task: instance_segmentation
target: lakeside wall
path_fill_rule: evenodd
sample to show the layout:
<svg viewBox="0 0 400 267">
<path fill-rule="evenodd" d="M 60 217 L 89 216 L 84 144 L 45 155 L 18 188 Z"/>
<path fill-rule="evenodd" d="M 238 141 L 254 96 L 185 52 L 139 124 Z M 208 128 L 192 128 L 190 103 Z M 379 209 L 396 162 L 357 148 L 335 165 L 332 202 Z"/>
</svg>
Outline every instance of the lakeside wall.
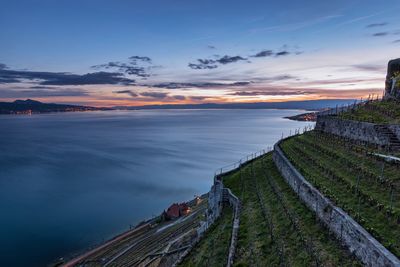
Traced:
<svg viewBox="0 0 400 267">
<path fill-rule="evenodd" d="M 311 185 L 295 168 L 286 157 L 280 147 L 278 142 L 274 147 L 273 159 L 280 173 L 286 181 L 296 193 L 301 200 L 306 204 L 309 209 L 316 213 L 316 215 L 335 235 L 339 240 L 367 266 L 400 266 L 400 260 L 389 251 L 373 237 L 349 215 L 340 208 L 335 206 L 332 202 Z"/>
</svg>

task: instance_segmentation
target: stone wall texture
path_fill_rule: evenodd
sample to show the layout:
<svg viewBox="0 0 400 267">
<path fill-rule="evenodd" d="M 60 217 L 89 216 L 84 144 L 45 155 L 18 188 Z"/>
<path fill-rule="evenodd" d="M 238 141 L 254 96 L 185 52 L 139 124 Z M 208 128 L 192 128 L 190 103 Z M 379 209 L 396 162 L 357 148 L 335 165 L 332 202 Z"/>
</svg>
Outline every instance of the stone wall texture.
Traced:
<svg viewBox="0 0 400 267">
<path fill-rule="evenodd" d="M 336 135 L 343 137 L 379 145 L 383 146 L 389 144 L 389 139 L 385 136 L 379 134 L 374 127 L 376 124 L 365 122 L 356 121 L 348 120 L 343 120 L 333 116 L 318 116 L 317 121 L 315 128 L 317 130 Z"/>
<path fill-rule="evenodd" d="M 367 266 L 400 266 L 400 260 L 383 246 L 345 212 L 340 208 L 336 207 L 332 202 L 323 195 L 315 188 L 297 171 L 284 154 L 277 143 L 274 148 L 273 160 L 283 177 L 300 198 L 334 234 L 343 244 Z"/>
<path fill-rule="evenodd" d="M 390 130 L 394 133 L 399 140 L 400 140 L 400 125 L 390 125 L 388 126 Z"/>
</svg>

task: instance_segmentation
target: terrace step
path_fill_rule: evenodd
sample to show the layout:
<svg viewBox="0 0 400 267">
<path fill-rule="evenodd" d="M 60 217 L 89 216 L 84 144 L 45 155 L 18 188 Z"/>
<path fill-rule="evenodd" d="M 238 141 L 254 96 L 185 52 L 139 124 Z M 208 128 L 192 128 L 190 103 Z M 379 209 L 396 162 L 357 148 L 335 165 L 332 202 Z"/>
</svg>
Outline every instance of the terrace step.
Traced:
<svg viewBox="0 0 400 267">
<path fill-rule="evenodd" d="M 400 141 L 397 137 L 390 129 L 387 125 L 375 125 L 374 127 L 375 129 L 378 133 L 379 134 L 385 137 L 389 140 L 389 144 L 390 150 L 395 151 L 399 151 L 400 149 Z"/>
</svg>

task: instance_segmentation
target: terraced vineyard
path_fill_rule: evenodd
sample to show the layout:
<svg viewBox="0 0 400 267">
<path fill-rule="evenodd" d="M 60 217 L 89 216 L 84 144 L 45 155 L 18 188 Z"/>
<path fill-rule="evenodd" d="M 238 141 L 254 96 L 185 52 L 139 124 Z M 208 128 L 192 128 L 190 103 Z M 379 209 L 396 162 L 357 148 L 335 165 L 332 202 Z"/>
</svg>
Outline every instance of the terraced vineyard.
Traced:
<svg viewBox="0 0 400 267">
<path fill-rule="evenodd" d="M 372 101 L 354 110 L 348 111 L 341 114 L 339 116 L 344 119 L 369 122 L 381 124 L 389 123 L 396 124 L 400 123 L 400 105 L 398 101 L 394 100 L 384 100 L 382 101 Z"/>
<path fill-rule="evenodd" d="M 193 249 L 180 266 L 224 266 L 227 261 L 228 251 L 230 243 L 230 239 L 232 230 L 232 226 L 233 214 L 232 208 L 228 207 L 224 207 L 223 212 L 221 216 L 208 230 L 200 243 Z"/>
<path fill-rule="evenodd" d="M 271 153 L 264 156 L 241 168 L 241 170 L 223 177 L 224 185 L 232 190 L 234 194 L 242 200 L 242 207 L 236 255 L 234 265 L 239 266 L 361 266 L 356 259 L 351 255 L 337 241 L 316 219 L 312 212 L 304 205 L 300 201 L 280 175 L 273 162 Z M 206 236 L 197 246 L 201 247 L 212 242 L 210 237 Z M 189 262 L 186 266 L 208 266 L 203 262 Z M 224 266 L 226 262 L 219 262 L 213 266 Z M 230 231 L 224 231 L 225 239 L 230 235 Z M 217 244 L 223 246 L 222 242 Z M 216 227 L 220 227 L 220 222 Z"/>
<path fill-rule="evenodd" d="M 311 183 L 357 221 L 381 243 L 397 256 L 400 256 L 400 173 L 398 164 L 390 164 L 377 157 L 370 154 L 366 147 L 359 146 L 338 137 L 314 131 L 290 138 L 281 143 L 281 148 L 292 163 L 305 177 Z"/>
</svg>

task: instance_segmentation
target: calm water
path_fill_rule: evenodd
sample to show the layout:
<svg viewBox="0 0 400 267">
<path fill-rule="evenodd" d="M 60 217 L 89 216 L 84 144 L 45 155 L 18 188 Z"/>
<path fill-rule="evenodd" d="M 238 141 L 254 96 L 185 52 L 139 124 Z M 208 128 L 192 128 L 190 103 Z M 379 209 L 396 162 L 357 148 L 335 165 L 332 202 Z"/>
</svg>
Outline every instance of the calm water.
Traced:
<svg viewBox="0 0 400 267">
<path fill-rule="evenodd" d="M 150 110 L 146 111 L 122 111 L 52 114 L 28 116 L 0 116 L 0 266 L 42 266 L 57 258 L 83 249 L 107 239 L 144 219 L 159 213 L 172 202 L 188 200 L 207 191 L 211 184 L 214 171 L 219 167 L 231 163 L 248 154 L 270 146 L 285 132 L 304 127 L 305 123 L 290 121 L 281 117 L 300 113 L 300 111 L 276 110 Z"/>
</svg>

